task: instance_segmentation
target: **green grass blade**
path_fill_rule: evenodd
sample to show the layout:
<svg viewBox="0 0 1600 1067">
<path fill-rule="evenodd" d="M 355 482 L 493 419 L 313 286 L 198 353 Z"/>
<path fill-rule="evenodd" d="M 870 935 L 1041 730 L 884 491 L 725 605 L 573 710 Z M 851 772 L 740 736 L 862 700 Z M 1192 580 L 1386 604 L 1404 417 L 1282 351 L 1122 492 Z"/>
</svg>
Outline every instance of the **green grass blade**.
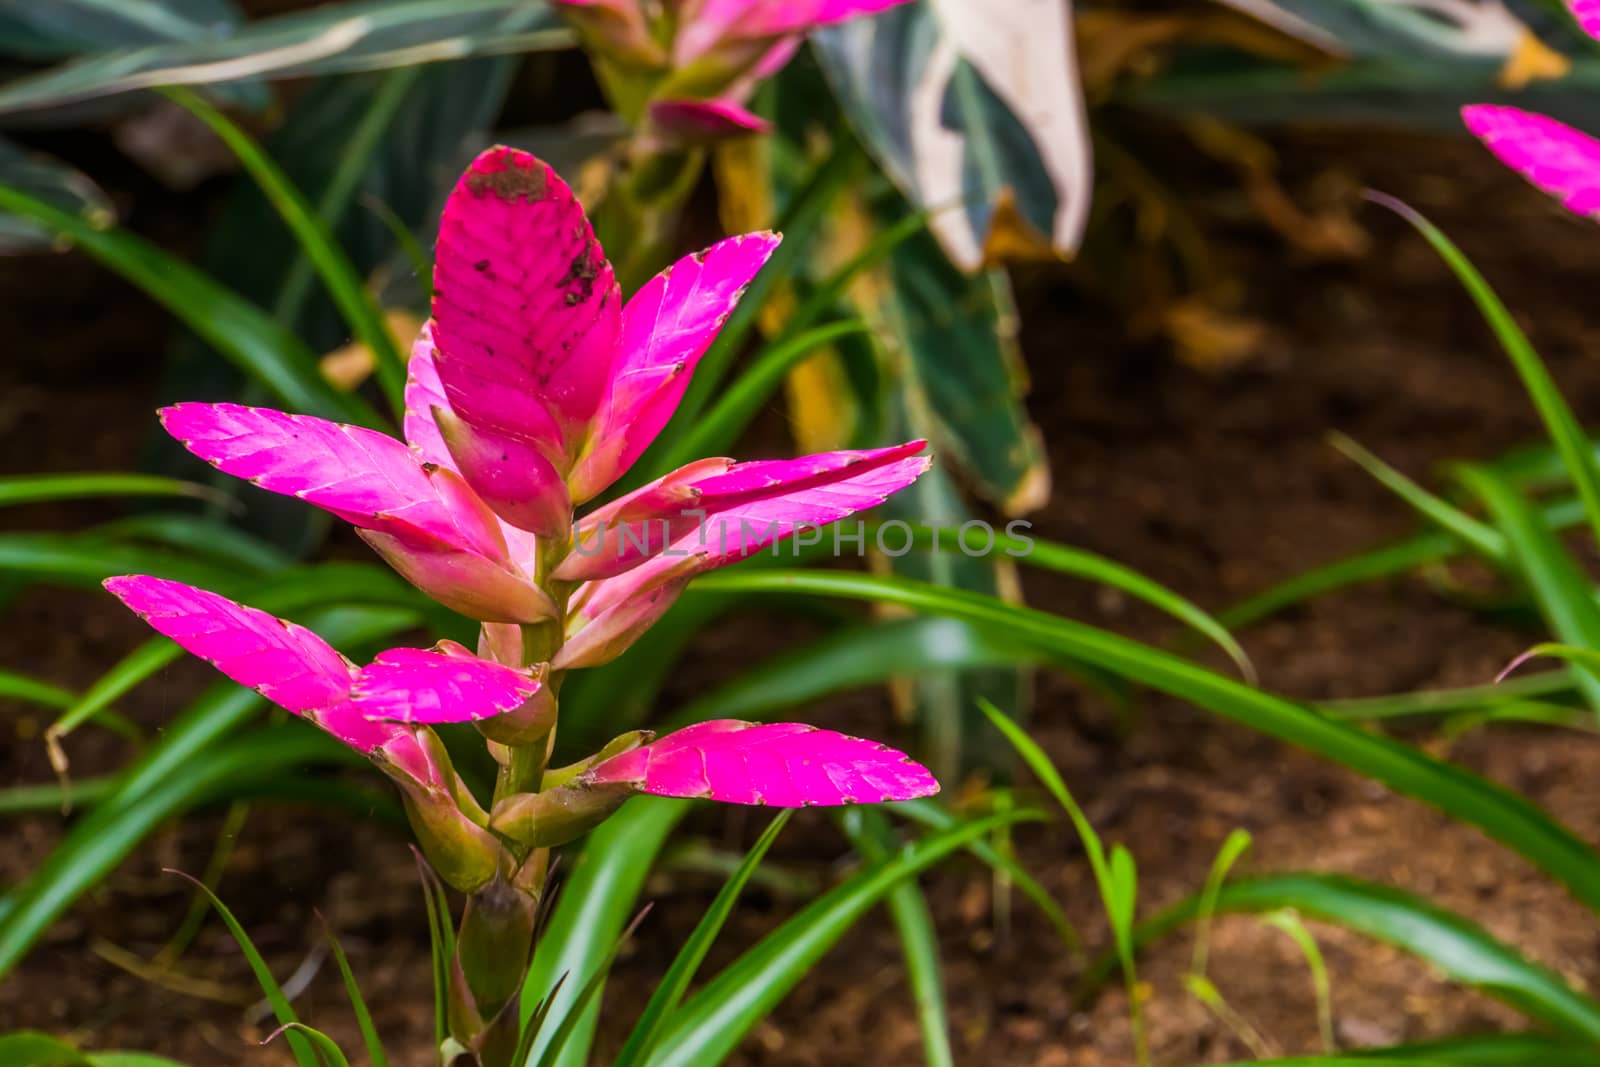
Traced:
<svg viewBox="0 0 1600 1067">
<path fill-rule="evenodd" d="M 1335 448 L 1352 460 L 1382 485 L 1399 497 L 1422 517 L 1455 537 L 1480 555 L 1495 561 L 1503 561 L 1508 553 L 1505 538 L 1492 527 L 1474 518 L 1435 494 L 1431 493 L 1352 439 L 1341 433 L 1334 433 L 1330 439 Z"/>
<path fill-rule="evenodd" d="M 1363 1050 L 1352 1054 L 1359 1057 L 1399 1057 L 1403 1062 L 1437 1064 L 1446 1067 L 1532 1067 L 1600 1067 L 1600 1049 L 1573 1043 L 1542 1034 L 1516 1033 L 1460 1037 L 1382 1049 Z M 1370 1066 L 1371 1059 L 1358 1059 L 1359 1063 Z"/>
<path fill-rule="evenodd" d="M 1251 834 L 1241 829 L 1234 829 L 1226 838 L 1213 861 L 1200 897 L 1196 925 L 1196 936 L 1189 969 L 1192 975 L 1206 975 L 1209 958 L 1211 919 L 1215 912 L 1215 901 L 1230 871 L 1252 844 Z"/>
<path fill-rule="evenodd" d="M 79 699 L 75 694 L 59 686 L 10 671 L 0 670 L 0 698 L 35 704 L 57 710 L 70 709 Z M 123 737 L 136 740 L 143 735 L 137 724 L 107 706 L 97 710 L 93 717 L 99 724 Z"/>
<path fill-rule="evenodd" d="M 878 230 L 863 249 L 840 267 L 803 300 L 784 324 L 780 342 L 808 328 L 822 316 L 843 301 L 851 284 L 863 273 L 885 261 L 895 250 L 927 228 L 929 213 L 925 211 L 912 211 L 894 222 Z"/>
<path fill-rule="evenodd" d="M 655 859 L 671 832 L 691 808 L 691 803 L 650 797 L 631 799 L 589 836 L 559 889 L 559 896 L 538 945 L 522 993 L 521 1010 L 524 1023 L 552 991 L 551 1016 L 564 1015 L 581 992 L 570 978 L 556 989 L 566 975 L 584 974 L 614 945 L 637 908 L 637 899 Z M 586 1062 L 597 1019 L 597 1006 L 592 1004 L 580 1014 L 560 1060 L 561 1067 L 582 1067 Z M 550 1037 L 541 1033 L 525 1063 L 530 1067 L 540 1062 Z"/>
<path fill-rule="evenodd" d="M 1461 543 L 1444 532 L 1429 531 L 1303 571 L 1256 594 L 1217 615 L 1219 622 L 1234 631 L 1325 593 L 1379 579 L 1391 578 L 1452 555 L 1461 549 Z"/>
<path fill-rule="evenodd" d="M 0 573 L 15 575 L 30 582 L 92 587 L 115 574 L 148 573 L 226 592 L 238 592 L 243 586 L 236 568 L 226 568 L 190 555 L 147 546 L 107 543 L 90 534 L 20 533 L 0 535 Z"/>
<path fill-rule="evenodd" d="M 1459 279 L 1501 344 L 1524 385 L 1566 467 L 1584 507 L 1593 536 L 1600 544 L 1600 462 L 1575 416 L 1533 346 L 1489 284 L 1447 236 L 1414 209 L 1390 197 L 1368 193 L 1369 197 L 1400 215 L 1424 236 Z"/>
<path fill-rule="evenodd" d="M 929 835 L 904 849 L 891 861 L 869 867 L 815 900 L 712 979 L 669 1020 L 649 1067 L 709 1067 L 722 1062 L 847 930 L 899 883 L 921 872 L 972 841 L 1003 826 L 1042 818 L 1037 812 L 1021 809 L 966 822 L 954 829 Z"/>
<path fill-rule="evenodd" d="M 1238 628 L 1328 592 L 1369 581 L 1393 577 L 1457 555 L 1465 546 L 1443 531 L 1428 531 L 1420 534 L 1313 568 L 1273 586 L 1219 614 L 1218 619 L 1230 628 Z M 1584 524 L 1585 516 L 1581 502 L 1575 498 L 1563 498 L 1541 505 L 1539 511 L 1550 528 L 1560 531 Z"/>
<path fill-rule="evenodd" d="M 926 898 L 914 879 L 908 879 L 889 891 L 887 904 L 900 938 L 922 1035 L 925 1062 L 931 1067 L 953 1067 L 954 1058 L 950 1043 L 949 1016 L 939 951 L 938 936 Z M 867 862 L 876 864 L 888 861 L 899 844 L 882 813 L 872 807 L 845 811 L 841 820 L 857 849 Z"/>
<path fill-rule="evenodd" d="M 1136 887 L 1136 874 L 1132 857 L 1122 845 L 1115 846 L 1108 858 L 1101 839 L 1047 754 L 1018 724 L 992 705 L 985 702 L 980 706 L 987 718 L 1003 734 L 1030 769 L 1067 814 L 1084 847 L 1112 931 L 1127 989 L 1130 1018 L 1135 1040 L 1136 1062 L 1146 1066 L 1149 1057 L 1134 959 L 1133 925 Z"/>
<path fill-rule="evenodd" d="M 1467 919 L 1402 891 L 1335 875 L 1303 873 L 1244 879 L 1225 885 L 1215 901 L 1218 914 L 1263 914 L 1290 907 L 1306 918 L 1335 925 L 1399 947 L 1439 969 L 1449 980 L 1480 990 L 1564 1035 L 1600 1042 L 1600 1004 L 1576 991 L 1558 974 L 1532 962 Z M 1193 920 L 1199 911 L 1200 899 L 1193 896 L 1138 926 L 1137 943 L 1142 946 Z M 1108 975 L 1112 963 L 1106 958 L 1089 972 L 1098 979 Z"/>
<path fill-rule="evenodd" d="M 656 468 L 664 474 L 698 458 L 727 454 L 748 425 L 782 384 L 789 371 L 818 350 L 843 337 L 870 333 L 869 327 L 858 319 L 821 326 L 801 333 L 788 340 L 768 345 L 721 395 L 715 404 L 663 453 Z"/>
<path fill-rule="evenodd" d="M 1328 702 L 1320 706 L 1330 715 L 1355 721 L 1367 721 L 1421 715 L 1448 714 L 1543 697 L 1554 697 L 1572 694 L 1576 685 L 1575 673 L 1567 669 L 1556 669 L 1520 677 L 1513 675 L 1498 683 L 1403 693 Z"/>
<path fill-rule="evenodd" d="M 191 112 L 216 134 L 238 158 L 294 234 L 303 251 L 322 278 L 330 295 L 354 334 L 373 355 L 378 378 L 397 419 L 404 413 L 405 365 L 381 312 L 361 277 L 335 239 L 329 227 L 282 172 L 250 136 L 197 93 L 187 88 L 173 86 L 162 93 Z"/>
<path fill-rule="evenodd" d="M 322 1067 L 350 1067 L 349 1061 L 335 1041 L 323 1032 L 301 1022 L 293 1021 L 282 1024 L 263 1041 L 264 1045 L 282 1036 L 291 1041 L 296 1037 L 303 1039 L 315 1050 L 314 1062 Z"/>
<path fill-rule="evenodd" d="M 0 815 L 16 815 L 28 813 L 57 812 L 67 809 L 95 805 L 115 791 L 119 784 L 117 775 L 100 777 L 74 780 L 68 784 L 54 782 L 29 785 L 18 785 L 0 789 Z"/>
<path fill-rule="evenodd" d="M 383 419 L 357 396 L 336 391 L 321 375 L 316 356 L 293 333 L 250 302 L 147 241 L 120 229 L 101 229 L 51 205 L 9 188 L 0 187 L 0 211 L 9 211 L 44 224 L 161 303 L 188 328 L 294 411 L 371 426 L 383 426 Z"/>
<path fill-rule="evenodd" d="M 1456 472 L 1463 485 L 1481 500 L 1510 546 L 1511 562 L 1523 579 L 1552 631 L 1565 643 L 1580 647 L 1600 649 L 1600 605 L 1595 604 L 1593 586 L 1534 507 L 1503 479 L 1482 468 L 1466 466 Z M 1578 673 L 1575 680 L 1590 706 L 1600 713 L 1600 680 L 1587 671 Z"/>
<path fill-rule="evenodd" d="M 198 892 L 208 899 L 234 938 L 280 1024 L 299 1064 L 303 1067 L 320 1067 L 319 1055 L 311 1050 L 314 1045 L 323 1052 L 322 1044 L 297 1031 L 293 1026 L 299 1020 L 283 991 L 241 924 L 211 889 L 202 882 L 180 871 L 167 869 L 167 873 L 173 874 L 191 883 Z M 348 1067 L 341 1053 L 335 1063 L 335 1067 Z"/>
<path fill-rule="evenodd" d="M 186 1067 L 177 1061 L 165 1057 L 140 1052 L 122 1051 L 90 1053 L 86 1055 L 89 1067 Z"/>
<path fill-rule="evenodd" d="M 341 944 L 331 928 L 326 930 L 326 935 L 367 1051 L 370 1067 L 388 1067 L 388 1059 L 368 1008 Z"/>
<path fill-rule="evenodd" d="M 449 983 L 454 950 L 453 936 L 447 899 L 442 886 L 420 850 L 412 846 L 418 869 L 428 927 L 432 970 L 435 1031 L 434 1048 L 441 1047 L 449 1035 Z"/>
<path fill-rule="evenodd" d="M 612 1067 L 640 1067 L 646 1060 L 667 1016 L 678 1008 L 706 955 L 735 907 L 742 892 L 791 816 L 793 811 L 785 810 L 777 815 L 729 877 L 708 908 L 660 981 L 614 1062 Z"/>
<path fill-rule="evenodd" d="M 605 955 L 592 969 L 590 976 L 576 996 L 567 1007 L 564 1016 L 551 1034 L 537 1067 L 555 1067 L 566 1054 L 568 1043 L 579 1028 L 584 1017 L 591 1009 L 599 1010 L 598 998 L 618 954 L 651 909 L 648 904 L 634 918 Z M 542 1018 L 538 1025 L 542 1031 L 546 1023 Z"/>
<path fill-rule="evenodd" d="M 1000 873 L 1044 914 L 1071 953 L 1081 956 L 1084 950 L 1083 939 L 1054 898 L 1021 863 L 986 840 L 978 839 L 968 846 L 968 850 L 978 859 Z M 948 830 L 962 821 L 957 815 L 930 798 L 894 803 L 891 810 L 907 819 L 937 830 Z"/>
<path fill-rule="evenodd" d="M 76 1047 L 40 1032 L 24 1031 L 0 1036 L 0 1062 L 16 1067 L 86 1067 L 88 1060 Z"/>
<path fill-rule="evenodd" d="M 1249 684 L 1256 684 L 1256 672 L 1243 648 L 1221 622 L 1187 599 L 1132 569 L 1096 553 L 1036 537 L 1023 538 L 995 532 L 993 549 L 1018 559 L 1026 565 L 1080 578 L 1114 588 L 1167 614 L 1213 642 L 1227 654 Z M 960 530 L 941 528 L 936 531 L 917 530 L 917 543 L 933 545 L 944 551 L 962 551 L 962 535 Z"/>
<path fill-rule="evenodd" d="M 59 709 L 71 706 L 77 698 L 72 692 L 62 687 L 12 671 L 0 670 L 0 697 Z"/>
<path fill-rule="evenodd" d="M 929 670 L 1017 666 L 1056 662 L 1048 651 L 950 619 L 914 618 L 852 626 L 750 668 L 720 687 L 696 699 L 670 717 L 669 723 L 682 725 L 717 718 L 759 719 L 841 691 L 900 678 L 914 678 Z"/>
<path fill-rule="evenodd" d="M 88 532 L 96 539 L 104 538 L 113 542 L 150 542 L 166 548 L 176 548 L 216 564 L 236 568 L 262 578 L 287 572 L 294 564 L 293 558 L 275 545 L 211 516 L 168 512 L 153 512 L 120 519 L 98 525 Z"/>
<path fill-rule="evenodd" d="M 1325 960 L 1314 937 L 1294 909 L 1279 909 L 1264 916 L 1267 923 L 1283 931 L 1296 945 L 1305 959 L 1312 978 L 1317 1009 L 1319 1035 L 1324 1053 L 1332 1054 L 1336 1046 L 1333 1020 L 1331 986 Z"/>
<path fill-rule="evenodd" d="M 118 865 L 151 831 L 173 816 L 249 781 L 317 762 L 349 763 L 349 751 L 303 724 L 289 724 L 285 727 L 266 730 L 211 749 L 164 777 L 159 783 L 124 804 L 118 799 L 126 790 L 129 781 L 77 823 L 16 892 L 15 904 L 0 920 L 0 976 L 9 971 L 60 914 Z M 254 710 L 260 699 L 245 691 L 235 689 L 202 704 L 207 708 Z"/>
<path fill-rule="evenodd" d="M 431 303 L 433 292 L 433 261 L 404 221 L 387 202 L 369 195 L 363 197 L 362 203 L 374 214 L 393 237 L 397 246 L 415 271 L 422 299 Z"/>
<path fill-rule="evenodd" d="M 75 500 L 111 497 L 171 497 L 203 499 L 226 504 L 230 498 L 213 487 L 177 479 L 153 475 L 104 472 L 28 475 L 0 478 L 0 508 L 49 501 Z"/>
<path fill-rule="evenodd" d="M 282 768 L 313 761 L 350 761 L 350 750 L 302 723 L 232 743 L 221 743 L 259 711 L 264 702 L 255 693 L 229 683 L 212 688 L 175 718 L 119 777 L 117 787 L 92 812 L 76 822 L 24 884 L 7 895 L 13 903 L 0 918 L 0 978 L 10 971 L 55 918 L 120 862 L 156 825 L 223 786 L 233 790 L 252 780 L 272 779 Z M 325 612 L 308 620 L 312 628 L 335 644 L 357 644 L 387 636 L 414 625 L 413 616 L 388 610 Z"/>
<path fill-rule="evenodd" d="M 1482 778 L 1394 740 L 1372 734 L 1320 714 L 1306 706 L 1249 687 L 1173 655 L 1087 625 L 992 598 L 900 579 L 892 581 L 855 573 L 751 570 L 711 574 L 699 582 L 717 592 L 812 594 L 894 604 L 920 612 L 957 617 L 1051 647 L 1062 653 L 1207 709 L 1266 734 L 1310 750 L 1445 811 L 1508 846 L 1560 881 L 1587 906 L 1600 910 L 1600 862 L 1586 844 L 1533 803 Z"/>
</svg>

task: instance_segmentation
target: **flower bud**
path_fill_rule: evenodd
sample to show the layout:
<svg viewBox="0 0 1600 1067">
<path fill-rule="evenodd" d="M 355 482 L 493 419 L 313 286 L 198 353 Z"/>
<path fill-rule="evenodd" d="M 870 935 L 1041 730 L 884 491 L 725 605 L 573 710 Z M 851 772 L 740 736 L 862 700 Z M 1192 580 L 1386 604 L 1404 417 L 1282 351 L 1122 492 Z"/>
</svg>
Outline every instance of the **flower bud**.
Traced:
<svg viewBox="0 0 1600 1067">
<path fill-rule="evenodd" d="M 531 848 L 551 848 L 565 844 L 582 836 L 609 817 L 634 791 L 626 787 L 564 785 L 538 793 L 522 794 L 506 798 L 495 806 L 491 824 L 495 831 Z"/>
<path fill-rule="evenodd" d="M 558 0 L 558 6 L 584 39 L 590 50 L 613 62 L 632 67 L 661 67 L 667 63 L 666 51 L 654 39 L 639 0 Z"/>
<path fill-rule="evenodd" d="M 457 942 L 457 960 L 467 981 L 473 1003 L 486 1019 L 491 1019 L 519 991 L 531 949 L 539 900 L 521 892 L 501 877 L 497 877 L 468 898 Z"/>
<path fill-rule="evenodd" d="M 372 753 L 373 760 L 399 785 L 409 822 L 428 861 L 443 881 L 462 892 L 471 892 L 488 883 L 495 874 L 502 848 L 496 837 L 471 817 L 483 814 L 456 775 L 441 741 L 431 730 L 424 728 L 398 735 Z"/>
</svg>

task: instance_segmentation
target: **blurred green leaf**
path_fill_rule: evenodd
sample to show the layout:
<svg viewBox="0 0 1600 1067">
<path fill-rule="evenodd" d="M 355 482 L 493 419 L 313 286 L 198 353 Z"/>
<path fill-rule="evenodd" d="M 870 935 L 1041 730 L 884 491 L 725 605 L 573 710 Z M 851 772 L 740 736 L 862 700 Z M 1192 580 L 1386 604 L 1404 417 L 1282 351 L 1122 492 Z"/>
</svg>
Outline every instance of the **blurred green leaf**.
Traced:
<svg viewBox="0 0 1600 1067">
<path fill-rule="evenodd" d="M 0 112 L 31 111 L 141 89 L 177 85 L 202 85 L 256 78 L 279 78 L 382 69 L 477 56 L 510 54 L 569 47 L 574 40 L 547 5 L 536 0 L 363 0 L 335 3 L 244 24 L 229 35 L 202 40 L 165 43 L 89 56 L 40 74 L 18 80 L 0 90 Z"/>
<path fill-rule="evenodd" d="M 1413 60 L 1423 54 L 1487 62 L 1508 60 L 1523 43 L 1530 29 L 1501 3 L 1442 5 L 1425 0 L 1222 0 L 1242 12 L 1335 55 Z"/>
<path fill-rule="evenodd" d="M 134 1052 L 83 1052 L 70 1044 L 40 1032 L 23 1031 L 0 1035 L 0 1062 L 9 1067 L 185 1067 L 176 1061 L 157 1056 Z"/>
<path fill-rule="evenodd" d="M 17 534 L 0 534 L 0 573 L 10 574 L 31 583 L 94 587 L 111 575 L 147 573 L 225 592 L 238 590 L 247 578 L 235 569 L 158 548 L 125 544 L 109 544 L 90 534 Z"/>
<path fill-rule="evenodd" d="M 976 488 L 1008 515 L 1022 514 L 1042 506 L 1049 496 L 1050 476 L 1039 430 L 1031 423 L 1021 400 L 1026 390 L 1026 374 L 1016 339 L 1017 320 L 1008 279 L 997 270 L 966 277 L 952 265 L 925 229 L 896 246 L 888 259 L 883 304 L 875 309 L 889 328 L 888 344 L 901 375 L 900 388 L 908 396 L 906 426 L 916 435 L 929 437 L 944 463 L 954 463 Z M 884 226 L 909 209 L 896 198 L 874 212 Z"/>
<path fill-rule="evenodd" d="M 797 268 L 826 219 L 834 203 L 861 167 L 860 153 L 841 148 L 830 153 L 813 170 L 770 228 L 785 236 L 764 267 L 752 281 L 701 360 L 669 427 L 635 467 L 639 473 L 626 481 L 630 486 L 669 472 L 662 457 L 671 454 L 677 439 L 698 423 L 713 397 L 720 395 L 723 380 L 758 321 L 759 313 L 778 285 Z"/>
<path fill-rule="evenodd" d="M 227 34 L 241 21 L 238 7 L 230 0 L 52 0 L 46 3 L 10 3 L 0 10 L 0 53 L 40 60 L 62 59 L 85 51 L 156 44 L 171 41 L 203 41 Z"/>
<path fill-rule="evenodd" d="M 886 902 L 899 934 L 922 1034 L 925 1063 L 930 1067 L 953 1067 L 954 1059 L 950 1044 L 948 1008 L 940 958 L 938 934 L 925 896 L 915 880 L 909 879 L 892 888 Z M 849 809 L 841 814 L 841 820 L 854 845 L 868 863 L 883 863 L 901 846 L 881 811 L 875 806 Z"/>
<path fill-rule="evenodd" d="M 17 189 L 0 186 L 0 211 L 9 211 L 48 226 L 158 301 L 210 345 L 294 410 L 331 418 L 341 418 L 371 426 L 381 424 L 381 418 L 354 395 L 339 393 L 321 376 L 316 357 L 292 332 L 255 306 L 158 247 L 126 231 L 102 228 Z"/>
<path fill-rule="evenodd" d="M 279 167 L 246 132 L 193 91 L 181 87 L 165 90 L 168 97 L 189 110 L 210 128 L 239 159 L 294 234 L 305 255 L 318 272 L 353 333 L 372 352 L 379 380 L 389 400 L 397 422 L 404 412 L 403 392 L 405 383 L 404 359 L 397 349 L 388 326 L 362 278 L 335 239 L 328 221 L 321 217 Z"/>
<path fill-rule="evenodd" d="M 0 508 L 47 501 L 90 499 L 105 497 L 183 497 L 216 500 L 226 499 L 210 487 L 196 483 L 144 474 L 91 472 L 85 473 L 24 475 L 0 478 Z"/>
<path fill-rule="evenodd" d="M 103 227 L 111 225 L 117 216 L 108 195 L 90 178 L 74 168 L 56 159 L 24 148 L 7 139 L 0 138 L 0 186 L 18 190 L 92 226 Z M 58 233 L 36 221 L 10 214 L 0 215 L 0 255 L 66 247 Z"/>
<path fill-rule="evenodd" d="M 1375 720 L 1415 715 L 1448 714 L 1488 707 L 1504 703 L 1518 703 L 1539 697 L 1552 697 L 1571 693 L 1575 685 L 1574 673 L 1564 668 L 1520 676 L 1511 676 L 1500 682 L 1446 689 L 1426 690 L 1329 702 L 1322 705 L 1324 711 L 1336 717 L 1354 720 Z"/>
<path fill-rule="evenodd" d="M 1075 249 L 1086 222 L 1093 188 L 1091 146 L 1075 64 L 1070 9 L 1065 5 L 909 4 L 819 30 L 812 38 L 822 66 L 854 128 L 873 155 L 915 207 L 932 212 L 932 224 L 950 258 L 969 272 L 1004 258 L 1067 255 Z"/>
<path fill-rule="evenodd" d="M 222 744 L 264 704 L 254 692 L 230 684 L 215 686 L 176 717 L 119 777 L 116 789 L 91 812 L 74 824 L 24 884 L 10 891 L 4 899 L 11 902 L 0 915 L 0 977 L 10 971 L 55 918 L 108 873 L 160 823 L 223 788 L 235 790 L 253 779 L 282 777 L 291 768 L 315 761 L 350 762 L 353 751 L 303 723 L 292 723 Z M 313 615 L 308 624 L 333 643 L 362 643 L 390 635 L 413 624 L 413 617 L 387 609 L 345 609 Z"/>
<path fill-rule="evenodd" d="M 999 873 L 1009 885 L 1021 892 L 1046 916 L 1071 954 L 1081 955 L 1084 947 L 1082 938 L 1052 895 L 1011 855 L 985 840 L 977 840 L 967 847 L 973 855 Z M 949 829 L 961 822 L 962 818 L 934 799 L 925 799 L 896 802 L 891 808 L 895 813 L 919 824 L 941 830 Z"/>
<path fill-rule="evenodd" d="M 1007 779 L 1011 763 L 1008 752 L 984 726 L 976 708 L 982 700 L 1004 704 L 1025 719 L 1031 695 L 1027 671 L 1019 666 L 986 667 L 955 663 L 933 663 L 910 678 L 915 724 L 920 736 L 919 755 L 941 781 L 956 781 L 982 768 Z M 916 526 L 958 530 L 973 516 L 947 472 L 937 464 L 911 486 L 894 495 L 878 511 L 884 518 L 875 539 L 896 576 L 998 598 L 1006 586 L 1004 570 L 1016 564 L 1005 556 L 970 557 L 962 552 L 912 552 L 901 549 L 897 539 L 910 542 Z M 896 414 L 896 435 L 910 417 L 903 409 Z M 896 408 L 910 407 L 903 396 L 894 400 Z"/>
<path fill-rule="evenodd" d="M 781 387 L 785 378 L 794 367 L 838 339 L 850 335 L 868 333 L 868 326 L 856 319 L 821 326 L 798 333 L 789 340 L 773 342 L 765 347 L 746 370 L 724 391 L 713 406 L 667 449 L 660 461 L 661 468 L 672 470 L 701 457 L 725 454 L 731 450 L 759 411 Z"/>
</svg>

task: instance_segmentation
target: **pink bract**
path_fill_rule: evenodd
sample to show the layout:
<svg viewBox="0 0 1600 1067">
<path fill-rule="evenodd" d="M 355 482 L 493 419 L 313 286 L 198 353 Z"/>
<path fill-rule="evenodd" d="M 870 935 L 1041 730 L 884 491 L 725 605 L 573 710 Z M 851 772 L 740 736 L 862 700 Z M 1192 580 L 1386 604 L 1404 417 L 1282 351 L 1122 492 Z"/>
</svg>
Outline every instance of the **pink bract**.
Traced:
<svg viewBox="0 0 1600 1067">
<path fill-rule="evenodd" d="M 1600 212 L 1600 141 L 1548 117 L 1509 106 L 1475 105 L 1462 109 L 1466 125 L 1502 161 L 1575 213 L 1591 217 Z"/>
<path fill-rule="evenodd" d="M 1600 0 L 1569 0 L 1569 6 L 1575 18 L 1582 29 L 1592 37 L 1600 40 Z"/>
<path fill-rule="evenodd" d="M 469 721 L 505 712 L 523 704 L 540 686 L 526 672 L 479 659 L 458 645 L 443 643 L 437 650 L 393 649 L 380 654 L 371 666 L 358 669 L 312 631 L 213 593 L 173 581 L 131 574 L 106 580 L 105 587 L 153 627 L 240 684 L 255 689 L 273 703 L 311 719 L 348 744 L 368 753 L 411 731 L 396 723 L 436 723 Z"/>
<path fill-rule="evenodd" d="M 938 784 L 927 770 L 902 753 L 871 741 L 796 723 L 761 724 L 732 720 L 699 723 L 613 758 L 587 771 L 580 780 L 590 786 L 622 786 L 656 796 L 709 799 L 729 803 L 795 807 L 888 802 L 924 797 L 938 792 Z"/>
<path fill-rule="evenodd" d="M 650 120 L 655 131 L 671 143 L 679 145 L 708 144 L 738 136 L 770 132 L 771 123 L 729 99 L 697 100 L 670 99 L 653 102 L 649 107 Z"/>
<path fill-rule="evenodd" d="M 674 60 L 684 65 L 714 49 L 718 44 L 729 40 L 754 41 L 803 34 L 814 28 L 877 12 L 899 5 L 908 0 L 685 0 L 678 17 L 680 26 L 674 45 Z"/>
</svg>

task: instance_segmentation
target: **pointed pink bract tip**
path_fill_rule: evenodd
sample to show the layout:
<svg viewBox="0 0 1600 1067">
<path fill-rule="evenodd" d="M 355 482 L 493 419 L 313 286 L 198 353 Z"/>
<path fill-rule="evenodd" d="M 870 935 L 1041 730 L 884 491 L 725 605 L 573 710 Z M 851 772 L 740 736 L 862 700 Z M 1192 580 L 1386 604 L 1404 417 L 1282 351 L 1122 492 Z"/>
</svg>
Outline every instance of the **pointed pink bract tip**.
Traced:
<svg viewBox="0 0 1600 1067">
<path fill-rule="evenodd" d="M 735 137 L 769 132 L 772 127 L 767 120 L 730 101 L 724 100 L 659 100 L 648 106 L 651 123 L 665 138 L 682 145 L 708 144 Z"/>
<path fill-rule="evenodd" d="M 1590 36 L 1600 40 L 1600 0 L 1569 0 L 1569 8 L 1581 28 Z"/>
<path fill-rule="evenodd" d="M 1472 105 L 1462 109 L 1463 120 L 1469 130 L 1483 141 L 1492 153 L 1536 187 L 1558 199 L 1569 211 L 1589 217 L 1600 213 L 1600 141 L 1544 115 L 1502 105 Z"/>
</svg>

